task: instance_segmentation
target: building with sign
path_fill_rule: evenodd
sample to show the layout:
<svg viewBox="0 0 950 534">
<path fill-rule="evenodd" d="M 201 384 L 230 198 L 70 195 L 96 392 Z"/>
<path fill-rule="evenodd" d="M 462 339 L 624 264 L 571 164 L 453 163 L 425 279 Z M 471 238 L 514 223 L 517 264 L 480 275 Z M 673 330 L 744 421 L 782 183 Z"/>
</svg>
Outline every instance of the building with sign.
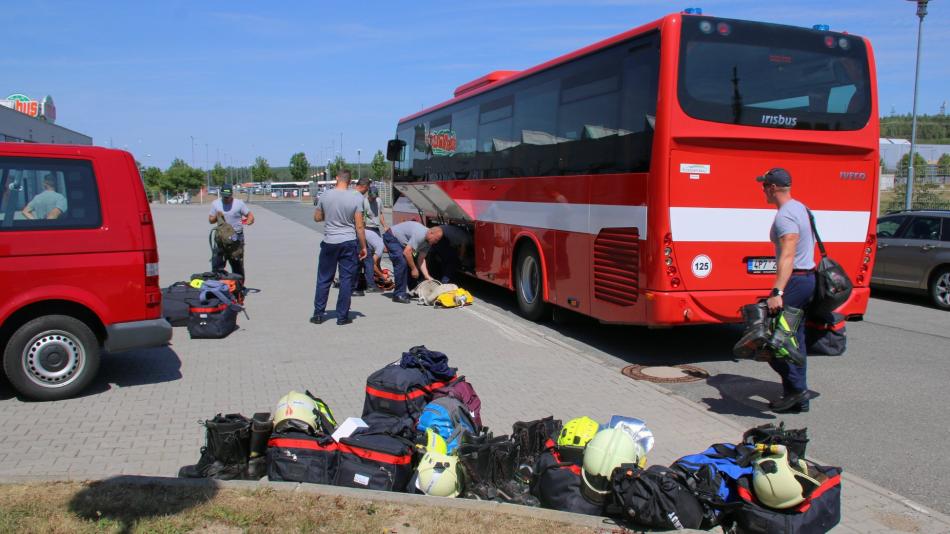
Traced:
<svg viewBox="0 0 950 534">
<path fill-rule="evenodd" d="M 56 108 L 51 97 L 47 96 L 41 101 L 33 100 L 25 95 L 17 93 L 0 100 L 0 142 L 22 142 L 68 144 L 91 145 L 93 141 L 91 137 L 60 126 L 56 124 Z"/>
</svg>

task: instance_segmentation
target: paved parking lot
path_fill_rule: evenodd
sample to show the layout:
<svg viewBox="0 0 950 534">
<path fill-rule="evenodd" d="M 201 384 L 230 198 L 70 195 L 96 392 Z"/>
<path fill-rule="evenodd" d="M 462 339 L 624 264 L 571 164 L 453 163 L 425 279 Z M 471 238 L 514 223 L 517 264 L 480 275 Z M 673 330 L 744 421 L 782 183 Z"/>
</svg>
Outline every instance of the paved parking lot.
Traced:
<svg viewBox="0 0 950 534">
<path fill-rule="evenodd" d="M 614 329 L 605 330 L 604 342 L 586 340 L 572 330 L 533 325 L 516 318 L 498 293 L 484 288 L 485 300 L 462 310 L 439 310 L 413 305 L 398 305 L 378 295 L 354 299 L 355 322 L 350 326 L 309 325 L 319 232 L 256 205 L 257 224 L 248 230 L 247 261 L 248 285 L 263 290 L 247 299 L 250 319 L 240 318 L 241 329 L 224 340 L 190 340 L 185 329 L 176 329 L 171 347 L 106 356 L 95 386 L 81 398 L 51 403 L 24 403 L 13 396 L 7 385 L 0 385 L 0 473 L 1 478 L 86 478 L 117 474 L 175 475 L 179 466 L 196 461 L 204 433 L 195 422 L 219 412 L 271 411 L 278 398 L 291 389 L 309 389 L 329 402 L 338 418 L 361 414 L 365 377 L 417 343 L 448 353 L 451 363 L 474 384 L 483 401 L 483 420 L 498 433 L 505 433 L 513 422 L 554 414 L 564 420 L 584 414 L 602 420 L 616 413 L 646 419 L 658 441 L 649 461 L 663 464 L 715 442 L 737 440 L 745 427 L 763 422 L 755 417 L 746 422 L 712 412 L 708 406 L 669 390 L 626 378 L 618 372 L 621 360 L 609 346 L 624 339 L 631 347 L 642 341 Z M 881 532 L 908 529 L 924 532 L 950 532 L 950 519 L 925 512 L 855 475 L 846 476 L 843 532 Z M 162 281 L 165 285 L 207 268 L 209 256 L 204 206 L 153 206 L 159 241 Z M 685 343 L 665 334 L 675 357 L 684 351 Z M 821 430 L 812 434 L 816 444 L 838 438 Z M 878 450 L 881 459 L 894 457 L 894 450 Z M 932 443 L 932 454 L 920 458 L 933 458 L 942 443 Z"/>
</svg>

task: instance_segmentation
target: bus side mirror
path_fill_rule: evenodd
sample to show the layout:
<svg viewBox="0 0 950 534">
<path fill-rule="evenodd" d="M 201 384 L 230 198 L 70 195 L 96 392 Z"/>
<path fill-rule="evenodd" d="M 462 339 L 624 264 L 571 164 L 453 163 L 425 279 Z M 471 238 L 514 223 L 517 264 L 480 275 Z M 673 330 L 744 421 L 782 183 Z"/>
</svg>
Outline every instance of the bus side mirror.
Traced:
<svg viewBox="0 0 950 534">
<path fill-rule="evenodd" d="M 402 153 L 406 143 L 405 141 L 398 139 L 393 139 L 388 141 L 387 148 L 387 160 L 393 162 L 402 161 Z"/>
</svg>

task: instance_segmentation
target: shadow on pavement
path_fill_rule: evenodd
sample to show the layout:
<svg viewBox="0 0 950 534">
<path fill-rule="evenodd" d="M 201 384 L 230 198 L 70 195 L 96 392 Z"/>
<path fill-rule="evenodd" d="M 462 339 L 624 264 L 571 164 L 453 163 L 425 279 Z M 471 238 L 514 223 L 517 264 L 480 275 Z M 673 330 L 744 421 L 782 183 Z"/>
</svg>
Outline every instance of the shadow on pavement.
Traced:
<svg viewBox="0 0 950 534">
<path fill-rule="evenodd" d="M 108 391 L 114 385 L 121 388 L 169 382 L 181 379 L 181 360 L 175 351 L 169 346 L 137 350 L 114 354 L 104 353 L 98 375 L 80 396 L 92 395 Z"/>
<path fill-rule="evenodd" d="M 776 382 L 765 381 L 755 378 L 731 374 L 718 374 L 707 378 L 706 383 L 719 391 L 720 399 L 708 398 L 701 399 L 712 412 L 724 415 L 734 415 L 765 419 L 777 419 L 769 410 L 768 401 L 781 397 L 782 393 L 781 385 Z"/>
<path fill-rule="evenodd" d="M 213 481 L 191 481 L 187 484 L 182 484 L 149 482 L 147 478 L 132 476 L 118 476 L 109 479 L 90 483 L 73 497 L 69 504 L 69 510 L 80 517 L 97 523 L 104 520 L 118 523 L 118 531 L 124 534 L 135 531 L 137 523 L 142 520 L 173 515 L 205 503 L 214 498 L 218 491 Z"/>
<path fill-rule="evenodd" d="M 920 292 L 902 291 L 891 289 L 882 289 L 874 287 L 871 292 L 871 297 L 925 308 L 936 309 L 929 297 L 926 293 Z"/>
</svg>

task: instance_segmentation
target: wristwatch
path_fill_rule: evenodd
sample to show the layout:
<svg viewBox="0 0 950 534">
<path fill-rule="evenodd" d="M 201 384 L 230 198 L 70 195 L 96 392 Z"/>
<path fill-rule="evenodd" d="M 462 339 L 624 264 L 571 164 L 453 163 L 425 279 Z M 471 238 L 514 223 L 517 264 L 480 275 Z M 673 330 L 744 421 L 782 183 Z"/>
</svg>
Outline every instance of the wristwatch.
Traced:
<svg viewBox="0 0 950 534">
<path fill-rule="evenodd" d="M 770 295 L 770 296 L 774 297 L 775 296 L 782 296 L 784 295 L 784 291 L 780 289 L 776 288 L 772 288 Z"/>
</svg>

